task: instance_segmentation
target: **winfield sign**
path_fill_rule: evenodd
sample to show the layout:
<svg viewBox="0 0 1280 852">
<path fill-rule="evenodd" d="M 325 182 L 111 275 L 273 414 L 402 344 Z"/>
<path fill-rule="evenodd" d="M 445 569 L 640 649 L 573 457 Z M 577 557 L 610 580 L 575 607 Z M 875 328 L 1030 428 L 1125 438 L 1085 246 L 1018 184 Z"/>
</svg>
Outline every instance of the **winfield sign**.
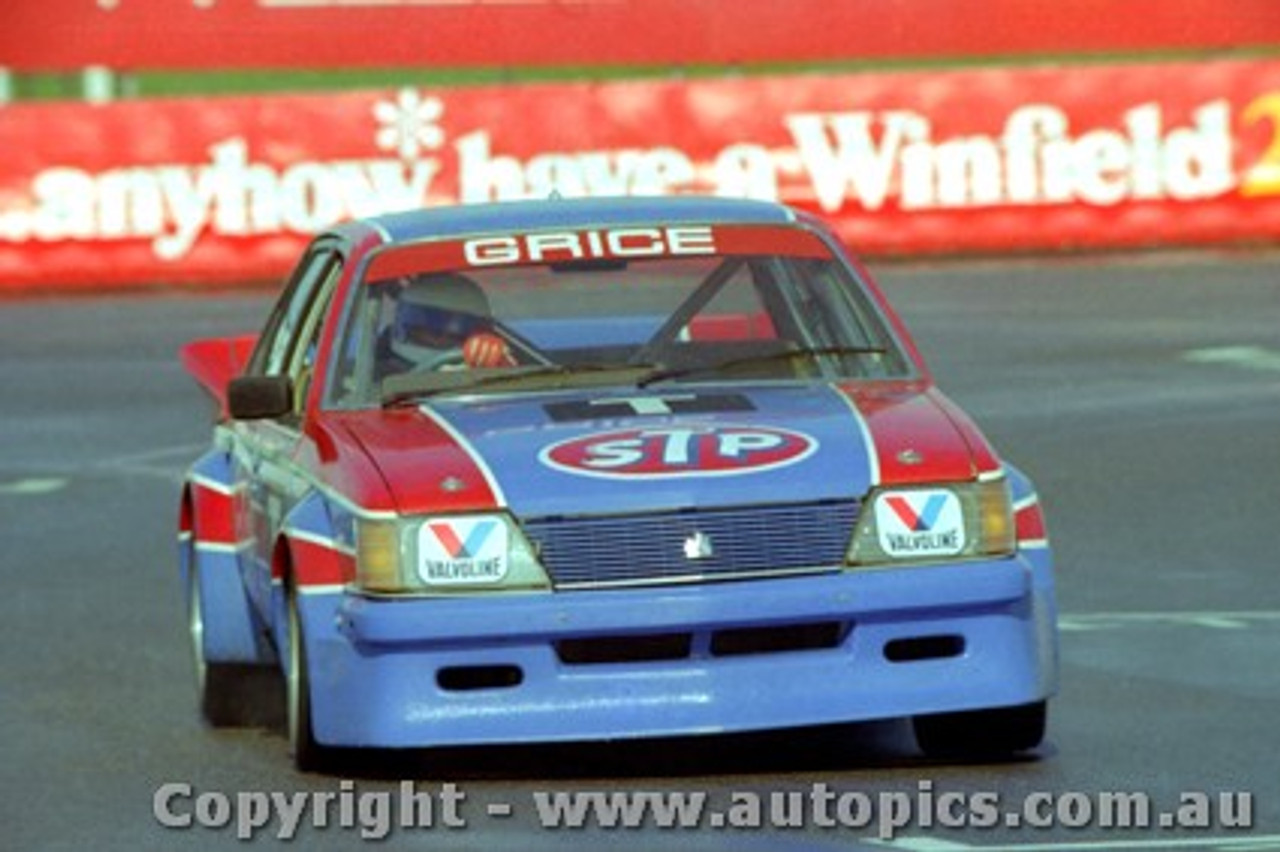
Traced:
<svg viewBox="0 0 1280 852">
<path fill-rule="evenodd" d="M 221 283 L 278 277 L 304 238 L 341 219 L 421 206 L 549 196 L 707 193 L 778 200 L 824 215 L 861 251 L 872 253 L 987 251 L 1265 240 L 1280 236 L 1280 62 L 1224 63 L 782 78 L 374 92 L 325 96 L 122 103 L 108 106 L 30 105 L 0 110 L 0 141 L 13 155 L 0 162 L 0 286 L 127 284 L 160 281 Z"/>
</svg>

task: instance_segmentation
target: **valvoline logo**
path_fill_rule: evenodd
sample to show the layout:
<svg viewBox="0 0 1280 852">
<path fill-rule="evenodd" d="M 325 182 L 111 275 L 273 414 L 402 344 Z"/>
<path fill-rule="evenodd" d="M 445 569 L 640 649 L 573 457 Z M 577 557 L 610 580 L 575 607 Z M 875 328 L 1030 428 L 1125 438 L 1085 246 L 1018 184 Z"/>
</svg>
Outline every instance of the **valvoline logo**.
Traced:
<svg viewBox="0 0 1280 852">
<path fill-rule="evenodd" d="M 620 479 L 645 479 L 726 475 L 753 473 L 797 463 L 812 454 L 819 446 L 816 439 L 803 433 L 778 428 L 741 425 L 680 425 L 629 429 L 595 433 L 559 442 L 543 449 L 539 455 L 540 462 L 550 467 L 571 474 Z"/>
<path fill-rule="evenodd" d="M 880 546 L 890 556 L 896 558 L 910 558 L 957 555 L 967 544 L 963 508 L 957 495 L 949 489 L 924 489 L 887 492 L 880 495 L 874 508 Z"/>
<path fill-rule="evenodd" d="M 424 523 L 418 532 L 418 573 L 421 580 L 431 585 L 469 585 L 499 582 L 505 577 L 508 569 L 509 534 L 506 526 L 496 519 L 489 517 L 460 517 Z"/>
</svg>

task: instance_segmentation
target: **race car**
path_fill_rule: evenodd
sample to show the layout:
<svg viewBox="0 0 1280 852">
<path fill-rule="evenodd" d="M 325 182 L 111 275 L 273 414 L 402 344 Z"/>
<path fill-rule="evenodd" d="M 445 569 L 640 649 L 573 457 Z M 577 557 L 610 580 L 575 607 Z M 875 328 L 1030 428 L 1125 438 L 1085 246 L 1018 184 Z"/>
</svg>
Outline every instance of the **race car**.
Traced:
<svg viewBox="0 0 1280 852">
<path fill-rule="evenodd" d="M 1001 755 L 1037 748 L 1058 676 L 1053 567 L 1041 505 L 1028 477 L 998 455 L 971 420 L 940 391 L 903 325 L 865 269 L 818 218 L 773 203 L 699 197 L 522 201 L 416 210 L 342 223 L 318 235 L 302 255 L 260 334 L 191 342 L 180 356 L 219 407 L 211 448 L 190 467 L 180 499 L 180 561 L 202 710 L 210 724 L 240 724 L 254 712 L 252 682 L 283 675 L 291 755 L 301 770 L 323 769 L 339 750 L 675 737 L 910 717 L 919 747 L 936 756 Z"/>
</svg>

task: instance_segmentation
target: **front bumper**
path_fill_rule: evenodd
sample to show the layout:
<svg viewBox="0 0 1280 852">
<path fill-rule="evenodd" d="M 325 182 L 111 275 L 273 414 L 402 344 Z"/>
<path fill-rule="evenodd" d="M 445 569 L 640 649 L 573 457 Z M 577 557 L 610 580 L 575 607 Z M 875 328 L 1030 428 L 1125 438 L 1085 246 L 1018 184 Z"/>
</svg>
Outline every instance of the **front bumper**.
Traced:
<svg viewBox="0 0 1280 852">
<path fill-rule="evenodd" d="M 755 730 L 864 720 L 1022 704 L 1044 699 L 1055 690 L 1057 674 L 1056 613 L 1048 550 L 1034 550 L 1003 560 L 698 585 L 440 599 L 378 599 L 349 591 L 301 597 L 308 635 L 314 735 L 330 745 L 397 747 L 624 738 Z"/>
</svg>

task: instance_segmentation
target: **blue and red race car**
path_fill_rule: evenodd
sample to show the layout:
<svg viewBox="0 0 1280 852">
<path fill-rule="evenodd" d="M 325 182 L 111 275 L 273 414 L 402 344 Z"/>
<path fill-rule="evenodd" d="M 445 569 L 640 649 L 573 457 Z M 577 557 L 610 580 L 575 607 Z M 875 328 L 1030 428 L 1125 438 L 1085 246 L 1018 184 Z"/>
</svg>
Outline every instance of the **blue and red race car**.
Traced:
<svg viewBox="0 0 1280 852">
<path fill-rule="evenodd" d="M 341 224 L 315 238 L 301 259 L 259 336 L 189 343 L 182 360 L 221 405 L 211 449 L 191 467 L 181 499 L 181 560 L 203 712 L 214 725 L 241 722 L 250 679 L 274 668 L 284 672 L 292 753 L 300 769 L 322 766 L 334 747 L 402 747 L 607 739 L 757 730 L 911 716 L 921 748 L 935 754 L 1002 754 L 1036 747 L 1058 674 L 1052 561 L 1040 505 L 1028 478 L 998 456 L 971 421 L 937 389 L 906 331 L 868 275 L 818 220 L 772 203 L 688 198 L 549 200 L 421 210 Z"/>
</svg>

